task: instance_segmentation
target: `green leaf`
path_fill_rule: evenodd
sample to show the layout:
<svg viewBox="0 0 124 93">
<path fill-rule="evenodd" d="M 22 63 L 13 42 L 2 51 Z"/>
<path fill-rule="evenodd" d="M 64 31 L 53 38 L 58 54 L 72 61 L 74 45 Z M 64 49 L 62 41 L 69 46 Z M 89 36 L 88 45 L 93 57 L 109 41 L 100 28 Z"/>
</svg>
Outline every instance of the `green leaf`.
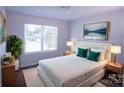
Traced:
<svg viewBox="0 0 124 93">
<path fill-rule="evenodd" d="M 22 52 L 23 41 L 15 35 L 12 35 L 8 37 L 7 42 L 7 48 L 6 46 L 7 50 L 6 48 L 7 52 L 12 52 L 10 53 L 16 57 L 16 58 L 20 56 Z"/>
</svg>

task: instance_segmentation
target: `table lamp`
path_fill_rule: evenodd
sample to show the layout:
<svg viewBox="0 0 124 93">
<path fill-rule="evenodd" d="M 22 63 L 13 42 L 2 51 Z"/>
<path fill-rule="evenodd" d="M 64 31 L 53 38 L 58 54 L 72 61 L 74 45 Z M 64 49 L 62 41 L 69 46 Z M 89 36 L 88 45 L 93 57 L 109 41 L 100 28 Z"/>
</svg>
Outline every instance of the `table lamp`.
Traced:
<svg viewBox="0 0 124 93">
<path fill-rule="evenodd" d="M 121 53 L 121 46 L 115 45 L 114 44 L 111 48 L 111 53 L 113 54 L 114 60 L 115 65 L 116 63 L 116 55 Z"/>
<path fill-rule="evenodd" d="M 70 49 L 68 50 L 72 51 L 72 46 L 74 45 L 73 41 L 67 41 L 67 47 L 68 45 Z"/>
</svg>

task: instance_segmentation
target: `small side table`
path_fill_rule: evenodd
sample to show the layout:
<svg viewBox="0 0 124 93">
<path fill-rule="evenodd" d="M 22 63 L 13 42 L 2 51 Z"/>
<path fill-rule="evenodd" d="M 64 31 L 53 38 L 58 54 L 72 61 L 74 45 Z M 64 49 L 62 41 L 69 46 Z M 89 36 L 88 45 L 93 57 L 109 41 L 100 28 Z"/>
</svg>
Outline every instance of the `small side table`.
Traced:
<svg viewBox="0 0 124 93">
<path fill-rule="evenodd" d="M 64 50 L 64 56 L 74 54 L 75 52 L 74 51 L 70 51 L 66 50 L 65 52 Z"/>
<path fill-rule="evenodd" d="M 115 64 L 111 62 L 107 64 L 107 70 L 111 71 L 115 73 L 120 74 L 122 75 L 123 73 L 123 65 L 117 63 Z"/>
<path fill-rule="evenodd" d="M 16 85 L 16 80 L 15 73 L 16 75 L 15 70 L 15 59 L 13 58 L 12 62 L 9 64 L 2 64 L 2 86 L 5 87 L 15 87 Z"/>
</svg>

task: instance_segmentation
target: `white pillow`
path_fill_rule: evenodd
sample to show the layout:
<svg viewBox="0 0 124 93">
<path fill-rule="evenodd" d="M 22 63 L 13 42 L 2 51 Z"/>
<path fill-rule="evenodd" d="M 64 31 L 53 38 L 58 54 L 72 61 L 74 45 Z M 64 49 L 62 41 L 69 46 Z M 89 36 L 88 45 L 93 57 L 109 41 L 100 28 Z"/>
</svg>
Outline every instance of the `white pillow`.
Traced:
<svg viewBox="0 0 124 93">
<path fill-rule="evenodd" d="M 91 48 L 91 51 L 100 52 L 99 62 L 100 61 L 106 60 L 105 59 L 105 51 L 107 51 L 103 49 Z"/>
<path fill-rule="evenodd" d="M 77 46 L 80 48 L 86 49 L 90 49 L 87 47 Z"/>
</svg>

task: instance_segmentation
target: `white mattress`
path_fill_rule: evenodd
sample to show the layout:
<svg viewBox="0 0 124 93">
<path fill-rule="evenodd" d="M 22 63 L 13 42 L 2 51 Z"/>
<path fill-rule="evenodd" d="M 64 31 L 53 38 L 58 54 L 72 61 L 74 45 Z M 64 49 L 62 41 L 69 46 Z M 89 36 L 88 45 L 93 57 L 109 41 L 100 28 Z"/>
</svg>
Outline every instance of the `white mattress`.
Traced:
<svg viewBox="0 0 124 93">
<path fill-rule="evenodd" d="M 65 56 L 48 59 L 42 60 L 39 61 L 39 66 L 41 69 L 51 81 L 54 85 L 59 87 L 60 86 L 68 86 L 72 87 L 70 86 L 75 86 L 86 80 L 92 76 L 94 75 L 105 67 L 106 63 L 105 61 L 103 62 L 97 62 L 88 60 L 84 58 L 78 57 L 74 55 L 68 55 L 70 56 Z"/>
</svg>

